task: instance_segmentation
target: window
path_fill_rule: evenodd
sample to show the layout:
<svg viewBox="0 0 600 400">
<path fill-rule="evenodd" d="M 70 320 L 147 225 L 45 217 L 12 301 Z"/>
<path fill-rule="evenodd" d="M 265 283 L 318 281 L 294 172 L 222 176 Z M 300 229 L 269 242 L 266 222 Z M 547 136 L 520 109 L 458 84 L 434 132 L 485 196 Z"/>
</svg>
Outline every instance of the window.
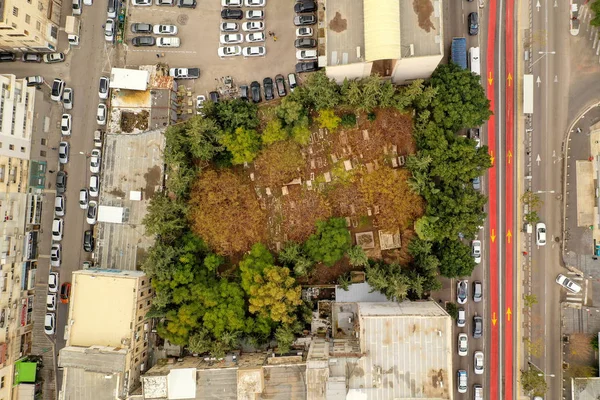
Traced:
<svg viewBox="0 0 600 400">
<path fill-rule="evenodd" d="M 151 302 L 150 301 L 149 299 L 146 304 L 148 306 L 149 306 Z"/>
<path fill-rule="evenodd" d="M 14 145 L 12 144 L 9 145 L 9 150 L 14 150 Z"/>
<path fill-rule="evenodd" d="M 30 15 L 26 14 L 25 18 L 25 22 L 28 24 L 30 24 Z"/>
<path fill-rule="evenodd" d="M 0 379 L 0 388 L 4 388 L 5 386 L 5 378 L 3 375 Z"/>
<path fill-rule="evenodd" d="M 142 279 L 141 285 L 144 286 L 145 285 L 145 281 L 143 280 Z"/>
<path fill-rule="evenodd" d="M 45 146 L 47 143 L 47 139 L 43 138 L 41 138 L 41 145 Z"/>
<path fill-rule="evenodd" d="M 142 357 L 146 357 L 146 352 L 143 352 Z"/>
<path fill-rule="evenodd" d="M 142 316 L 139 316 L 138 319 L 138 321 L 141 321 L 142 320 Z"/>
<path fill-rule="evenodd" d="M 54 25 L 52 25 L 51 28 L 51 37 L 55 39 L 57 39 L 58 31 L 58 27 Z"/>
<path fill-rule="evenodd" d="M 13 16 L 18 17 L 19 11 L 17 7 L 13 7 L 13 12 L 12 10 Z"/>
<path fill-rule="evenodd" d="M 20 150 L 22 153 L 25 153 L 26 149 L 25 147 L 21 147 Z"/>
<path fill-rule="evenodd" d="M 47 154 L 46 151 L 42 150 L 40 152 L 40 156 L 42 157 L 46 157 Z"/>
<path fill-rule="evenodd" d="M 41 29 L 41 25 L 40 21 L 36 21 L 36 30 L 40 31 Z"/>
<path fill-rule="evenodd" d="M 140 297 L 144 295 L 144 291 L 141 291 L 140 293 Z"/>
</svg>

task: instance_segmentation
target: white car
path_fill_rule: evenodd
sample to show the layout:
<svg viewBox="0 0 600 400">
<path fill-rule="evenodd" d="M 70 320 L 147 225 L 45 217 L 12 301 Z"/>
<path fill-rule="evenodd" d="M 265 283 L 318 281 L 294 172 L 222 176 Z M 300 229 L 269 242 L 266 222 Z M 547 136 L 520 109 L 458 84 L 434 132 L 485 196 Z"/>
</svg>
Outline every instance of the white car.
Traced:
<svg viewBox="0 0 600 400">
<path fill-rule="evenodd" d="M 260 42 L 264 42 L 266 38 L 264 32 L 251 32 L 253 33 L 248 33 L 246 36 L 246 41 L 250 43 Z"/>
<path fill-rule="evenodd" d="M 137 6 L 151 6 L 152 4 L 152 0 L 131 0 L 132 5 Z"/>
<path fill-rule="evenodd" d="M 106 124 L 107 114 L 107 107 L 106 105 L 102 103 L 98 105 L 97 110 L 97 124 L 100 125 L 104 125 Z"/>
<path fill-rule="evenodd" d="M 472 243 L 472 255 L 476 264 L 482 263 L 481 262 L 482 255 L 481 250 L 481 241 L 479 240 L 473 240 Z"/>
<path fill-rule="evenodd" d="M 70 110 L 73 108 L 73 89 L 71 88 L 65 88 L 62 97 L 63 104 L 65 109 Z"/>
<path fill-rule="evenodd" d="M 246 7 L 265 7 L 266 5 L 266 0 L 245 0 L 245 3 Z"/>
<path fill-rule="evenodd" d="M 57 298 L 56 294 L 47 294 L 47 311 L 55 311 L 56 309 L 56 298 Z"/>
<path fill-rule="evenodd" d="M 461 307 L 461 308 L 458 309 L 457 323 L 457 327 L 465 327 L 466 325 L 466 313 L 465 309 Z"/>
<path fill-rule="evenodd" d="M 312 37 L 313 35 L 313 29 L 310 27 L 301 27 L 296 29 L 296 36 L 299 37 Z"/>
<path fill-rule="evenodd" d="M 581 290 L 581 286 L 571 280 L 565 276 L 561 274 L 559 274 L 556 279 L 556 282 L 563 287 L 568 291 L 572 293 L 579 293 Z"/>
<path fill-rule="evenodd" d="M 317 51 L 315 50 L 299 50 L 296 52 L 296 56 L 297 60 L 302 61 L 307 61 L 316 60 L 317 58 Z"/>
<path fill-rule="evenodd" d="M 55 241 L 61 241 L 63 237 L 63 230 L 64 222 L 62 218 L 55 218 L 53 219 L 52 230 L 52 240 Z"/>
<path fill-rule="evenodd" d="M 48 284 L 48 291 L 51 293 L 57 293 L 59 289 L 59 274 L 56 272 L 51 272 L 49 273 Z"/>
<path fill-rule="evenodd" d="M 243 5 L 243 1 L 241 0 L 221 0 L 221 6 L 224 7 L 242 7 Z"/>
<path fill-rule="evenodd" d="M 546 244 L 546 224 L 540 222 L 536 224 L 536 244 L 539 246 L 545 246 Z"/>
<path fill-rule="evenodd" d="M 64 54 L 60 52 L 55 52 L 57 53 L 51 53 L 43 55 L 43 62 L 48 64 L 53 63 L 63 62 L 65 60 L 65 56 Z"/>
<path fill-rule="evenodd" d="M 481 351 L 476 351 L 474 354 L 474 373 L 480 375 L 484 373 L 484 353 Z"/>
<path fill-rule="evenodd" d="M 264 23 L 261 21 L 249 21 L 243 23 L 242 26 L 243 31 L 250 32 L 259 31 L 263 31 L 264 29 Z"/>
<path fill-rule="evenodd" d="M 59 244 L 52 244 L 51 248 L 50 257 L 50 265 L 53 267 L 60 267 L 61 263 L 61 245 Z"/>
<path fill-rule="evenodd" d="M 457 283 L 457 303 L 463 305 L 461 304 L 466 304 L 466 303 L 468 299 L 468 280 L 459 280 Z"/>
<path fill-rule="evenodd" d="M 65 214 L 65 197 L 62 195 L 57 195 L 55 198 L 55 205 L 54 210 L 56 218 L 57 217 L 63 217 Z"/>
<path fill-rule="evenodd" d="M 222 24 L 221 22 L 220 28 L 221 32 L 235 32 L 239 31 L 239 25 L 238 23 L 230 22 L 223 22 Z"/>
<path fill-rule="evenodd" d="M 153 33 L 156 35 L 176 35 L 178 32 L 178 28 L 174 25 L 154 25 L 153 29 Z"/>
<path fill-rule="evenodd" d="M 235 34 L 226 34 L 220 35 L 220 43 L 223 44 L 238 44 L 243 42 L 244 38 L 242 34 L 238 33 L 233 33 Z"/>
<path fill-rule="evenodd" d="M 108 98 L 109 94 L 110 88 L 109 89 L 110 80 L 108 77 L 102 76 L 99 80 L 99 88 L 98 92 L 99 98 L 104 100 Z"/>
<path fill-rule="evenodd" d="M 115 27 L 115 21 L 112 19 L 107 19 L 105 23 L 105 40 L 108 42 L 112 42 L 114 41 Z"/>
<path fill-rule="evenodd" d="M 241 46 L 227 46 L 223 47 L 219 47 L 218 52 L 219 57 L 224 57 L 237 56 L 241 55 L 242 51 L 242 50 Z"/>
<path fill-rule="evenodd" d="M 197 108 L 196 114 L 199 115 L 204 115 L 202 109 L 203 111 L 204 105 L 205 100 L 206 102 L 206 97 L 203 95 L 198 95 L 196 99 L 196 110 Z"/>
<path fill-rule="evenodd" d="M 263 20 L 265 15 L 264 11 L 262 10 L 247 10 L 246 13 L 246 19 L 251 20 Z"/>
<path fill-rule="evenodd" d="M 458 370 L 457 375 L 457 387 L 458 393 L 459 393 L 463 394 L 467 392 L 468 386 L 468 379 L 466 370 Z"/>
<path fill-rule="evenodd" d="M 72 118 L 71 114 L 62 114 L 61 121 L 61 135 L 64 136 L 70 136 L 72 131 L 71 130 L 71 126 Z"/>
<path fill-rule="evenodd" d="M 180 45 L 180 39 L 177 37 L 159 37 L 157 41 L 157 46 L 160 47 L 167 47 L 178 48 Z"/>
<path fill-rule="evenodd" d="M 79 202 L 80 208 L 85 210 L 86 209 L 88 208 L 88 190 L 84 188 L 85 189 L 81 189 L 79 193 Z"/>
<path fill-rule="evenodd" d="M 90 176 L 89 185 L 89 193 L 90 197 L 94 197 L 94 198 L 98 197 L 100 184 L 98 175 L 92 175 Z"/>
<path fill-rule="evenodd" d="M 263 46 L 254 46 L 250 47 L 244 47 L 243 52 L 243 56 L 245 57 L 249 57 L 264 56 L 266 53 L 266 48 Z"/>
<path fill-rule="evenodd" d="M 97 219 L 98 205 L 97 201 L 93 200 L 89 202 L 89 206 L 86 213 L 86 220 L 88 224 L 93 225 L 96 223 Z"/>
<path fill-rule="evenodd" d="M 96 174 L 100 172 L 101 157 L 101 151 L 98 149 L 94 149 L 91 151 L 90 164 L 90 172 L 94 174 Z"/>
<path fill-rule="evenodd" d="M 59 159 L 59 163 L 62 164 L 67 164 L 69 159 L 70 148 L 70 144 L 67 142 L 65 142 L 64 141 L 59 143 L 58 153 Z"/>
<path fill-rule="evenodd" d="M 458 336 L 458 345 L 457 347 L 459 356 L 467 356 L 468 352 L 468 335 L 465 333 L 460 333 Z"/>
<path fill-rule="evenodd" d="M 50 335 L 54 335 L 55 331 L 55 315 L 52 313 L 46 313 L 45 318 L 44 326 L 44 330 L 45 334 Z"/>
<path fill-rule="evenodd" d="M 173 6 L 174 4 L 174 0 L 156 0 L 155 3 L 155 4 L 159 6 L 164 5 Z"/>
</svg>

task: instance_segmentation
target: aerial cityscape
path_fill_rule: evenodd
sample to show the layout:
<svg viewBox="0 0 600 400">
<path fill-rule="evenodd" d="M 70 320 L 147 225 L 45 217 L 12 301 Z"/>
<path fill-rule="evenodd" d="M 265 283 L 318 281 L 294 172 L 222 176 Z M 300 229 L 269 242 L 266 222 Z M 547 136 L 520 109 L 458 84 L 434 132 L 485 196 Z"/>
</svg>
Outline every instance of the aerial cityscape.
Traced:
<svg viewBox="0 0 600 400">
<path fill-rule="evenodd" d="M 0 266 L 0 400 L 454 400 L 599 400 L 600 391 L 600 0 L 0 0 L 0 211 L 3 215 Z"/>
</svg>

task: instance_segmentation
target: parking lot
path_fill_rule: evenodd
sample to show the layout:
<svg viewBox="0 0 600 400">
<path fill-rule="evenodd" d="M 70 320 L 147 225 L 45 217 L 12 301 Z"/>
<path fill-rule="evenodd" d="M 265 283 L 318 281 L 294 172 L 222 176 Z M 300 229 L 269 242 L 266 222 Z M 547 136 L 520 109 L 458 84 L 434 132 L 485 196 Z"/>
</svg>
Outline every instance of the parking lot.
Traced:
<svg viewBox="0 0 600 400">
<path fill-rule="evenodd" d="M 198 67 L 201 71 L 200 79 L 185 84 L 197 94 L 206 94 L 221 85 L 220 78 L 228 75 L 232 77 L 235 85 L 249 84 L 255 80 L 261 82 L 266 77 L 274 78 L 278 74 L 286 75 L 294 71 L 296 60 L 294 44 L 295 34 L 293 3 L 267 0 L 264 18 L 266 42 L 249 44 L 245 42 L 238 45 L 243 47 L 265 45 L 267 54 L 263 57 L 244 58 L 240 55 L 221 59 L 218 54 L 221 18 L 220 0 L 199 1 L 196 9 L 187 9 L 156 5 L 150 7 L 132 6 L 128 3 L 126 38 L 127 51 L 126 62 L 127 67 L 136 67 L 140 65 L 153 64 L 159 61 L 173 67 Z M 181 40 L 181 47 L 172 49 L 153 47 L 133 47 L 130 40 L 138 34 L 131 33 L 130 25 L 137 22 L 156 24 L 172 24 L 177 26 L 179 31 L 177 35 Z M 226 20 L 240 24 L 247 21 L 245 18 L 241 20 Z M 269 31 L 274 32 L 276 40 L 268 35 Z M 251 8 L 241 7 L 244 13 Z"/>
</svg>

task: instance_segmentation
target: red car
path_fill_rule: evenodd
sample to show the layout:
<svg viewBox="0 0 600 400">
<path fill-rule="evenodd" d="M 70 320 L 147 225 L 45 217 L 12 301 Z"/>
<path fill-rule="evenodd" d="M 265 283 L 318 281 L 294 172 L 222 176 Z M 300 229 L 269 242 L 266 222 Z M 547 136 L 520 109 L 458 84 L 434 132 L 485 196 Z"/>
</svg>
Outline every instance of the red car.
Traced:
<svg viewBox="0 0 600 400">
<path fill-rule="evenodd" d="M 60 292 L 60 299 L 61 303 L 66 304 L 69 302 L 70 292 L 71 288 L 71 284 L 67 282 L 61 285 Z"/>
</svg>

